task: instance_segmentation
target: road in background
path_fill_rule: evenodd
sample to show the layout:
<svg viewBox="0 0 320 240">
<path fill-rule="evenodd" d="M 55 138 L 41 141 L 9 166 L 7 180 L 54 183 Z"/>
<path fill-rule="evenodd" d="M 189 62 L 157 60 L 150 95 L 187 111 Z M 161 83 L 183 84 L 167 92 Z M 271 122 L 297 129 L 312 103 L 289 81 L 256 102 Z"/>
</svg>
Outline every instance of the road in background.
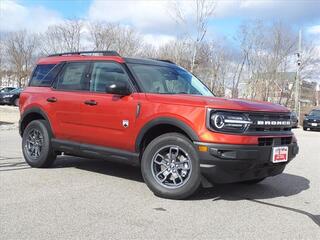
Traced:
<svg viewBox="0 0 320 240">
<path fill-rule="evenodd" d="M 249 186 L 238 184 L 217 185 L 209 189 L 203 189 L 190 199 L 183 201 L 166 200 L 154 196 L 143 182 L 139 168 L 102 161 L 63 156 L 58 158 L 52 169 L 32 169 L 25 163 L 21 153 L 20 138 L 17 130 L 0 130 L 0 239 L 169 239 L 214 239 L 221 238 L 244 239 L 320 239 L 320 136 L 320 132 L 304 132 L 298 128 L 296 132 L 300 146 L 300 154 L 288 166 L 283 174 L 267 179 L 260 184 Z"/>
</svg>

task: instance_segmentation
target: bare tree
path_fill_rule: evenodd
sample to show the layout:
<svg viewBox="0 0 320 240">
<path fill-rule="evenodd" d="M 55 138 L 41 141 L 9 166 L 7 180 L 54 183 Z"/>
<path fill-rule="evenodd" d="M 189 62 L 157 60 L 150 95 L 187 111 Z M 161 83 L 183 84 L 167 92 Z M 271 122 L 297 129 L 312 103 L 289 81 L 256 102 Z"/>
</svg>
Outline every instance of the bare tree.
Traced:
<svg viewBox="0 0 320 240">
<path fill-rule="evenodd" d="M 186 30 L 185 33 L 192 43 L 192 51 L 190 67 L 190 71 L 193 72 L 196 60 L 197 54 L 200 44 L 203 40 L 207 32 L 208 23 L 214 12 L 216 4 L 216 2 L 212 0 L 192 0 L 192 6 L 193 12 L 189 15 L 186 14 L 179 1 L 172 2 L 173 6 L 174 7 L 170 6 L 171 11 L 169 11 L 178 24 L 182 26 Z M 190 21 L 187 19 L 189 18 L 193 19 Z"/>
<path fill-rule="evenodd" d="M 34 65 L 36 57 L 36 54 L 38 50 L 38 45 L 37 36 L 33 34 L 30 34 L 26 31 L 20 31 L 18 32 L 10 33 L 5 40 L 5 53 L 7 56 L 11 71 L 12 71 L 18 85 L 20 87 L 24 86 L 27 77 L 30 75 Z"/>
<path fill-rule="evenodd" d="M 119 24 L 108 23 L 104 22 L 94 22 L 89 25 L 90 36 L 89 39 L 93 44 L 94 48 L 97 50 L 116 50 L 119 54 L 129 56 L 133 56 L 138 54 L 142 55 L 141 49 L 143 44 L 143 40 L 141 35 L 134 29 L 129 27 L 120 26 Z"/>
<path fill-rule="evenodd" d="M 177 40 L 173 40 L 160 47 L 158 51 L 158 55 L 157 58 L 162 59 L 170 60 L 180 65 L 185 68 L 190 68 L 190 59 L 189 57 L 191 52 L 190 51 L 190 42 L 185 39 L 179 39 Z"/>
<path fill-rule="evenodd" d="M 95 50 L 113 50 L 112 47 L 116 38 L 117 33 L 118 25 L 110 23 L 102 22 L 91 22 L 89 25 L 89 29 L 90 35 L 89 39 L 93 44 Z"/>
<path fill-rule="evenodd" d="M 46 32 L 41 35 L 41 48 L 43 53 L 46 54 L 55 53 L 59 52 L 80 51 L 81 47 L 81 32 L 83 27 L 83 23 L 79 20 L 68 20 L 63 23 L 57 25 L 49 26 Z"/>
</svg>

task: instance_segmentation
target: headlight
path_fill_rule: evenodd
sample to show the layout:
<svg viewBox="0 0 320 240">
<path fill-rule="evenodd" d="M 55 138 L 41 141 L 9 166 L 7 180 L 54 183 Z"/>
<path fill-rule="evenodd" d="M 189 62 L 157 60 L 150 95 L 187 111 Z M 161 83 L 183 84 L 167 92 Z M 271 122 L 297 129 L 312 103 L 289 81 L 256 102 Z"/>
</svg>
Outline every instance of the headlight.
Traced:
<svg viewBox="0 0 320 240">
<path fill-rule="evenodd" d="M 209 124 L 209 128 L 216 131 L 222 132 L 226 132 L 235 133 L 244 132 L 249 126 L 252 122 L 249 118 L 249 117 L 242 113 L 227 112 L 210 110 L 209 115 L 210 113 Z"/>
</svg>

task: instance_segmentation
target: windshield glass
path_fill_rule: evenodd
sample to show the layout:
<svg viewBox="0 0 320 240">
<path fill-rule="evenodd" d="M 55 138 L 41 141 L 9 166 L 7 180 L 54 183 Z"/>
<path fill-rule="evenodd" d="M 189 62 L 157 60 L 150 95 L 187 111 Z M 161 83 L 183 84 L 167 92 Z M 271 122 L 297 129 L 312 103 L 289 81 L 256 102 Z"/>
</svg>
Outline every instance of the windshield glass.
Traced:
<svg viewBox="0 0 320 240">
<path fill-rule="evenodd" d="M 213 96 L 209 89 L 198 79 L 190 73 L 183 69 L 178 67 L 160 66 L 154 65 L 132 64 L 128 64 L 134 73 L 137 77 L 140 84 L 145 92 L 149 93 L 170 94 L 190 94 L 208 96 Z"/>
<path fill-rule="evenodd" d="M 311 111 L 309 115 L 312 116 L 320 117 L 320 110 L 315 110 Z"/>
</svg>

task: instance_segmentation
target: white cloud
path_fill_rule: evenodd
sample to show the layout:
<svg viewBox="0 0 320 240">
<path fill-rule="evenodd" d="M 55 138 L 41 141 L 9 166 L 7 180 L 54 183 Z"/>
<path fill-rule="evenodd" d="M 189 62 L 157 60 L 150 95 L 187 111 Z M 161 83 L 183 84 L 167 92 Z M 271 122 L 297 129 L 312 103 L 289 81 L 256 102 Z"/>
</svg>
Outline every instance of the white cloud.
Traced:
<svg viewBox="0 0 320 240">
<path fill-rule="evenodd" d="M 314 25 L 316 26 L 312 26 L 307 29 L 307 32 L 311 34 L 320 34 L 320 25 Z"/>
<path fill-rule="evenodd" d="M 149 34 L 145 34 L 144 37 L 144 41 L 149 44 L 154 45 L 156 47 L 158 47 L 176 39 L 174 36 L 168 35 L 159 35 Z"/>
<path fill-rule="evenodd" d="M 57 13 L 40 6 L 30 7 L 26 7 L 16 1 L 12 0 L 11 1 L 7 0 L 0 0 L 0 31 L 12 31 L 26 29 L 36 32 L 42 32 L 50 25 L 58 23 L 62 21 L 62 17 Z"/>
<path fill-rule="evenodd" d="M 166 34 L 164 33 L 172 32 L 174 23 L 173 19 L 170 16 L 168 10 L 168 1 L 131 1 L 127 0 L 119 1 L 102 1 L 96 0 L 92 2 L 89 10 L 88 17 L 89 20 L 93 20 L 113 22 L 120 22 L 124 24 L 129 24 L 135 27 L 140 31 L 147 33 L 157 32 Z"/>
<path fill-rule="evenodd" d="M 245 0 L 239 1 L 235 0 L 223 1 L 225 0 L 220 0 L 217 5 L 216 14 L 217 17 L 231 17 L 254 18 L 270 19 L 281 20 L 288 20 L 294 23 L 311 20 L 320 19 L 319 13 L 320 5 L 320 0 L 290 0 L 292 1 L 284 0 Z"/>
</svg>

